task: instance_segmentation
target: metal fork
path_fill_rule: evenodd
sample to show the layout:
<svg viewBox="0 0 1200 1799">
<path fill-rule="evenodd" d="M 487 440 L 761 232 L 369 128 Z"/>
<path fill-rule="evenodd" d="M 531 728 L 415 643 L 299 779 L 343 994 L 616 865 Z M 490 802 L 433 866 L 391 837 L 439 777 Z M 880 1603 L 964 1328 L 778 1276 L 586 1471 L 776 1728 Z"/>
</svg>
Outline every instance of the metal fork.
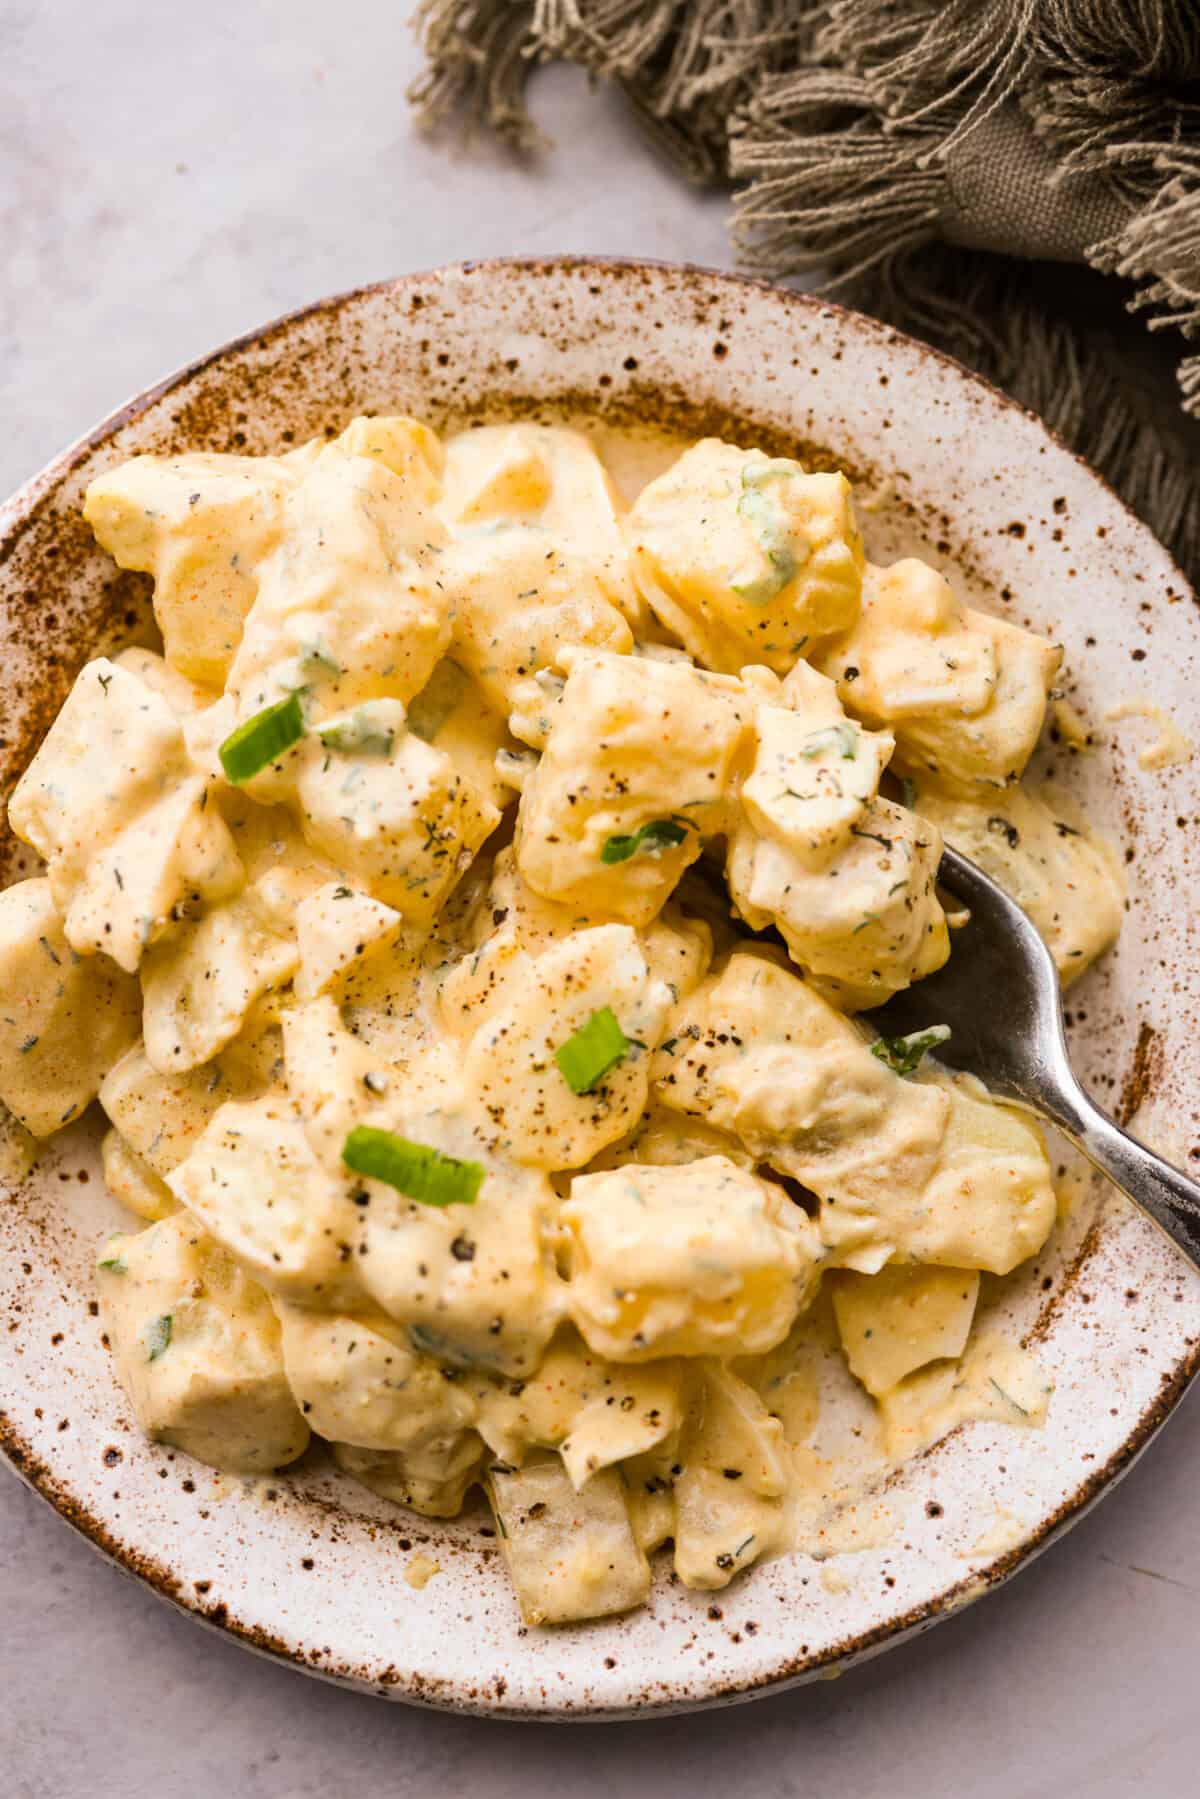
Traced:
<svg viewBox="0 0 1200 1799">
<path fill-rule="evenodd" d="M 994 1094 L 1023 1106 L 1054 1124 L 1200 1267 L 1200 1186 L 1125 1132 L 1085 1093 L 1070 1065 L 1064 1028 L 1061 989 L 1054 960 L 1029 916 L 973 862 L 947 846 L 940 867 L 938 882 L 969 907 L 970 921 L 954 933 L 953 952 L 943 968 L 864 1017 L 889 1038 L 945 1023 L 952 1035 L 935 1050 L 940 1062 L 978 1076 Z"/>
</svg>

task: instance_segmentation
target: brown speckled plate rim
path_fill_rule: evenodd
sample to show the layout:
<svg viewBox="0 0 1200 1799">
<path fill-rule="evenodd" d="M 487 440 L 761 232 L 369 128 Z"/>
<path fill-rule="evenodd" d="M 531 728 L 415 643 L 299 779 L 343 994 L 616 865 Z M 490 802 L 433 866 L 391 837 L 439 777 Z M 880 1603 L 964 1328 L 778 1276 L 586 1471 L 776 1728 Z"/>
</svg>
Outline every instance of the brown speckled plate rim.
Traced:
<svg viewBox="0 0 1200 1799">
<path fill-rule="evenodd" d="M 711 1687 L 700 1697 L 652 1699 L 625 1709 L 568 1703 L 553 1711 L 474 1702 L 453 1691 L 405 1690 L 401 1672 L 323 1667 L 277 1636 L 183 1595 L 172 1567 L 119 1540 L 54 1475 L 4 1413 L 0 1411 L 0 1452 L 14 1473 L 110 1563 L 138 1579 L 182 1613 L 271 1660 L 336 1683 L 432 1708 L 522 1722 L 598 1722 L 733 1704 L 783 1689 L 835 1667 L 839 1672 L 921 1632 L 1006 1581 L 1041 1554 L 1125 1475 L 1172 1415 L 1200 1368 L 1200 1345 L 1178 1361 L 1117 1450 L 1020 1543 L 918 1607 L 812 1655 L 783 1660 L 768 1676 Z M 532 275 L 573 272 L 613 277 L 648 271 L 762 293 L 790 307 L 840 319 L 883 344 L 902 343 L 921 358 L 951 369 L 995 405 L 1033 421 L 1046 438 L 1088 474 L 1140 532 L 1149 532 L 1099 474 L 1040 418 L 954 358 L 886 324 L 822 296 L 803 293 L 761 279 L 694 264 L 643 257 L 565 255 L 474 259 L 356 286 L 279 315 L 261 327 L 242 333 L 136 394 L 59 453 L 0 506 L 0 568 L 5 564 L 44 502 L 94 448 L 205 371 L 238 353 L 262 347 L 290 327 L 368 298 L 496 270 Z M 1181 592 L 1197 603 L 1183 572 L 1172 562 L 1169 569 Z"/>
<path fill-rule="evenodd" d="M 240 334 L 170 373 L 129 399 L 61 451 L 0 504 L 0 522 L 5 540 L 0 542 L 0 567 L 12 552 L 19 528 L 26 524 L 47 492 L 117 429 L 136 420 L 154 404 L 216 364 L 244 350 L 264 345 L 286 328 L 325 313 L 335 313 L 370 295 L 396 292 L 412 286 L 495 270 L 536 274 L 563 271 L 594 272 L 601 275 L 654 270 L 759 292 L 804 310 L 841 317 L 884 344 L 902 342 L 924 358 L 951 369 L 1001 407 L 1034 422 L 1044 435 L 1102 488 L 1139 531 L 1149 532 L 1103 475 L 1041 417 L 955 357 L 876 318 L 847 307 L 824 295 L 797 291 L 769 280 L 700 264 L 658 258 L 570 255 L 496 257 L 464 260 L 352 287 L 278 315 L 262 326 Z M 1198 603 L 1187 577 L 1162 545 L 1155 540 L 1182 592 Z"/>
</svg>

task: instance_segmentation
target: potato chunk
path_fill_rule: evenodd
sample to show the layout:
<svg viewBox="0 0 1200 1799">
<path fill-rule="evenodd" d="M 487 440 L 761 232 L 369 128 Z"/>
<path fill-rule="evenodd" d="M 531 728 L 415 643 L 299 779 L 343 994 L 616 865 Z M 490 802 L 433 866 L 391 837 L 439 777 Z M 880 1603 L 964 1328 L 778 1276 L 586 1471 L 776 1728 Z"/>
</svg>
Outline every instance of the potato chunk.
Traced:
<svg viewBox="0 0 1200 1799">
<path fill-rule="evenodd" d="M 351 1198 L 355 1183 L 347 1171 L 340 1179 L 317 1162 L 300 1118 L 282 1096 L 270 1095 L 255 1101 L 229 1101 L 215 1114 L 188 1156 L 168 1177 L 171 1190 L 217 1240 L 273 1294 L 302 1303 L 332 1307 L 351 1305 L 361 1292 L 354 1277 L 353 1254 L 358 1214 Z"/>
<path fill-rule="evenodd" d="M 156 1222 L 178 1210 L 179 1203 L 165 1182 L 144 1159 L 135 1152 L 117 1129 L 110 1127 L 102 1140 L 101 1148 L 104 1179 L 109 1192 L 125 1207 L 148 1222 Z"/>
<path fill-rule="evenodd" d="M 186 1156 L 216 1111 L 230 1098 L 243 1096 L 248 1085 L 242 1067 L 231 1061 L 178 1073 L 161 1073 L 150 1062 L 139 1041 L 111 1066 L 98 1089 L 101 1105 L 134 1153 L 145 1160 L 154 1172 L 165 1179 Z"/>
<path fill-rule="evenodd" d="M 398 911 L 348 887 L 344 882 L 328 882 L 300 902 L 295 913 L 299 965 L 295 980 L 296 995 L 300 1000 L 312 1000 L 335 984 L 339 976 L 363 956 L 396 940 L 404 923 Z"/>
<path fill-rule="evenodd" d="M 102 1312 L 121 1380 L 143 1430 L 154 1439 L 174 1446 L 215 1467 L 238 1472 L 265 1472 L 295 1460 L 307 1446 L 310 1433 L 285 1381 L 278 1325 L 267 1297 L 186 1213 L 177 1213 L 136 1234 L 112 1238 L 101 1253 L 98 1270 Z"/>
<path fill-rule="evenodd" d="M 846 847 L 877 799 L 880 779 L 895 746 L 891 734 L 867 732 L 847 719 L 832 684 L 801 663 L 780 689 L 777 703 L 763 703 L 756 709 L 754 758 L 742 788 L 741 801 L 748 822 L 757 834 L 772 840 L 815 868 L 825 866 L 833 853 Z"/>
<path fill-rule="evenodd" d="M 129 672 L 164 699 L 181 722 L 212 704 L 212 694 L 181 673 L 156 652 L 141 646 L 129 646 L 111 657 L 117 666 Z"/>
<path fill-rule="evenodd" d="M 978 863 L 1033 919 L 1054 957 L 1065 986 L 1077 978 L 1113 944 L 1124 917 L 1124 888 L 1116 860 L 1103 845 L 1063 818 L 1041 795 L 1013 786 L 1002 794 L 972 799 L 943 794 L 921 782 L 914 803 L 954 848 Z"/>
<path fill-rule="evenodd" d="M 545 1174 L 519 1166 L 483 1135 L 463 1109 L 408 1108 L 388 1095 L 377 1114 L 408 1141 L 428 1145 L 457 1158 L 481 1163 L 486 1174 L 474 1205 L 420 1205 L 379 1180 L 363 1180 L 361 1280 L 377 1305 L 408 1327 L 411 1343 L 420 1351 L 455 1366 L 525 1377 L 535 1368 L 564 1311 L 560 1284 L 552 1263 L 550 1231 L 558 1202 Z"/>
<path fill-rule="evenodd" d="M 487 527 L 492 534 L 498 526 L 516 520 L 538 520 L 549 500 L 553 476 L 544 449 L 544 427 L 525 425 L 498 425 L 467 431 L 448 439 L 444 488 L 439 510 L 451 528 L 463 535 Z"/>
<path fill-rule="evenodd" d="M 471 536 L 449 547 L 442 559 L 439 573 L 453 609 L 453 650 L 461 665 L 473 676 L 490 704 L 508 719 L 516 737 L 541 747 L 548 727 L 548 695 L 537 676 L 557 687 L 553 675 L 562 649 L 573 646 L 625 654 L 633 649 L 633 636 L 622 613 L 610 602 L 588 565 L 536 529 L 516 528 L 503 532 Z"/>
<path fill-rule="evenodd" d="M 282 872 L 262 877 L 229 902 L 183 926 L 151 947 L 143 962 L 143 1030 L 147 1057 L 160 1072 L 186 1071 L 211 1061 L 242 1029 L 253 1007 L 264 995 L 285 985 L 298 965 L 298 951 L 290 921 L 297 885 Z"/>
<path fill-rule="evenodd" d="M 106 1071 L 138 1038 L 138 984 L 105 956 L 82 958 L 69 946 L 46 878 L 24 880 L 0 893 L 0 1098 L 34 1136 L 46 1137 L 80 1114 L 97 1094 Z"/>
<path fill-rule="evenodd" d="M 501 1545 L 525 1623 L 536 1626 L 613 1615 L 642 1603 L 649 1596 L 650 1565 L 635 1541 L 620 1477 L 612 1470 L 598 1473 L 577 1493 L 557 1456 L 530 1460 L 520 1471 L 491 1470 L 486 1488 L 501 1535 Z"/>
<path fill-rule="evenodd" d="M 68 943 L 82 955 L 103 950 L 130 973 L 138 967 L 144 948 L 167 930 L 178 902 L 218 901 L 238 890 L 244 875 L 232 838 L 216 807 L 208 807 L 205 778 L 192 771 L 178 720 L 163 696 L 125 668 L 101 657 L 85 666 L 8 804 L 11 828 L 43 856 Z"/>
<path fill-rule="evenodd" d="M 897 766 L 963 793 L 1009 785 L 1022 774 L 1041 731 L 1047 699 L 1062 659 L 1061 647 L 1001 619 L 965 607 L 939 572 L 913 557 L 884 568 L 868 567 L 861 615 L 849 633 L 816 652 L 817 665 L 836 680 L 842 701 L 855 716 L 895 731 Z"/>
<path fill-rule="evenodd" d="M 514 797 L 516 784 L 512 769 L 504 765 L 516 754 L 505 717 L 490 704 L 479 685 L 457 662 L 447 656 L 438 663 L 424 688 L 407 704 L 407 729 L 449 756 L 459 773 L 502 810 Z"/>
<path fill-rule="evenodd" d="M 561 1216 L 571 1235 L 572 1259 L 568 1304 L 572 1318 L 591 1349 L 610 1358 L 634 1362 L 670 1355 L 729 1355 L 762 1353 L 786 1336 L 813 1276 L 818 1253 L 815 1234 L 804 1215 L 776 1188 L 717 1155 L 680 1165 L 631 1165 L 614 1171 L 576 1177 Z"/>
<path fill-rule="evenodd" d="M 674 1506 L 675 1570 L 686 1587 L 703 1591 L 720 1589 L 776 1544 L 782 1533 L 783 1519 L 781 1503 L 747 1491 L 738 1491 L 721 1470 L 703 1465 L 689 1466 L 676 1481 L 673 1494 Z"/>
<path fill-rule="evenodd" d="M 485 792 L 476 790 L 446 754 L 404 730 L 402 709 L 393 716 L 386 701 L 371 709 L 371 719 L 390 732 L 386 748 L 377 753 L 332 752 L 308 762 L 299 778 L 298 791 L 302 830 L 312 846 L 366 887 L 371 895 L 412 921 L 430 921 L 501 816 Z"/>
<path fill-rule="evenodd" d="M 589 1172 L 620 1168 L 633 1162 L 659 1166 L 687 1165 L 708 1156 L 721 1155 L 741 1168 L 753 1170 L 754 1158 L 732 1134 L 714 1128 L 698 1118 L 685 1116 L 652 1103 L 632 1136 L 610 1148 L 589 1165 Z"/>
<path fill-rule="evenodd" d="M 543 897 L 643 926 L 655 916 L 687 866 L 699 856 L 702 836 L 724 829 L 739 755 L 747 741 L 751 705 L 739 683 L 698 670 L 683 662 L 580 652 L 572 661 L 566 686 L 552 716 L 550 733 L 541 761 L 525 783 L 518 818 L 516 860 L 523 878 Z"/>
<path fill-rule="evenodd" d="M 891 1264 L 872 1276 L 846 1272 L 835 1277 L 832 1290 L 833 1306 L 842 1346 L 851 1370 L 874 1397 L 889 1391 L 917 1369 L 939 1359 L 960 1357 L 965 1348 L 979 1295 L 979 1273 L 944 1267 Z"/>
<path fill-rule="evenodd" d="M 509 984 L 509 997 L 487 1016 L 473 1035 L 464 1060 L 464 1081 L 478 1104 L 510 1140 L 516 1160 L 551 1170 L 576 1168 L 634 1127 L 646 1104 L 650 1050 L 657 1044 L 672 999 L 669 987 L 652 977 L 633 930 L 625 925 L 608 925 L 574 933 L 536 957 L 521 956 L 519 972 Z M 556 1051 L 605 1007 L 613 1014 L 628 1044 L 623 1059 L 585 1092 L 574 1092 L 556 1061 Z"/>
<path fill-rule="evenodd" d="M 413 504 L 421 509 L 416 516 L 416 522 L 421 522 L 424 509 L 432 507 L 439 493 L 446 460 L 444 447 L 433 429 L 408 414 L 357 416 L 328 447 L 347 456 L 373 458 L 413 488 Z M 313 452 L 310 444 L 305 452 Z"/>
<path fill-rule="evenodd" d="M 948 926 L 934 884 L 943 846 L 936 825 L 882 798 L 869 806 L 847 844 L 825 866 L 816 868 L 778 841 L 742 829 L 731 839 L 727 864 L 728 887 L 740 914 L 753 929 L 777 926 L 794 960 L 813 975 L 827 994 L 846 1010 L 874 1006 L 943 965 L 949 953 Z"/>
<path fill-rule="evenodd" d="M 638 631 L 644 622 L 644 609 L 631 578 L 615 489 L 597 453 L 583 434 L 563 426 L 522 423 L 473 429 L 457 435 L 447 443 L 443 498 L 439 509 L 454 536 L 464 540 L 474 533 L 493 535 L 510 526 L 537 529 L 555 548 L 568 548 L 601 593 Z"/>
<path fill-rule="evenodd" d="M 900 1236 L 915 1260 L 963 1269 L 979 1268 L 1002 1276 L 1040 1250 L 1055 1223 L 1056 1205 L 1052 1171 L 1040 1129 L 1030 1116 L 987 1098 L 976 1098 L 957 1086 L 951 1088 L 947 1127 L 936 1167 L 919 1203 L 912 1205 Z"/>
<path fill-rule="evenodd" d="M 88 489 L 83 513 L 100 543 L 121 566 L 154 577 L 154 610 L 170 662 L 182 675 L 219 690 L 241 637 L 243 623 L 256 595 L 258 566 L 280 541 L 285 497 L 295 488 L 314 452 L 306 450 L 281 458 L 197 453 L 173 457 L 139 455 L 98 477 Z"/>
<path fill-rule="evenodd" d="M 668 1022 L 668 1035 L 652 1067 L 652 1095 L 664 1106 L 734 1134 L 753 1155 L 798 1180 L 834 1207 L 832 1214 L 869 1237 L 879 1219 L 890 1214 L 896 1193 L 922 1192 L 936 1165 L 951 1103 L 942 1089 L 902 1079 L 871 1053 L 856 1027 L 780 961 L 761 951 L 742 949 L 674 1010 Z M 876 1268 L 889 1258 L 889 1250 L 874 1248 Z"/>
<path fill-rule="evenodd" d="M 842 474 L 806 473 L 799 463 L 709 439 L 691 446 L 668 471 L 644 488 L 627 520 L 635 582 L 659 620 L 700 663 L 733 674 L 747 664 L 762 663 L 783 674 L 820 639 L 851 627 L 858 614 L 864 562 L 847 479 Z"/>
<path fill-rule="evenodd" d="M 552 1250 L 557 1198 L 545 1174 L 518 1165 L 489 1121 L 466 1103 L 454 1056 L 443 1042 L 432 1038 L 408 1066 L 397 1065 L 383 1074 L 378 1053 L 345 1029 L 329 996 L 288 1013 L 285 1031 L 288 1088 L 304 1122 L 307 1138 L 332 1174 L 344 1173 L 342 1156 L 347 1134 L 359 1124 L 482 1166 L 484 1179 L 473 1202 L 420 1204 L 381 1179 L 361 1177 L 351 1190 L 358 1221 L 354 1262 L 357 1277 L 377 1307 L 406 1327 L 414 1349 L 461 1368 L 524 1376 L 535 1368 L 564 1311 Z"/>
<path fill-rule="evenodd" d="M 228 689 L 237 699 L 239 721 L 303 684 L 313 718 L 374 698 L 409 699 L 423 687 L 446 648 L 451 630 L 447 602 L 437 583 L 436 566 L 446 536 L 432 511 L 438 483 L 422 453 L 403 458 L 356 454 L 343 440 L 324 448 L 286 500 L 278 545 L 260 566 L 257 593 L 228 676 Z"/>
<path fill-rule="evenodd" d="M 778 928 L 793 958 L 844 1008 L 873 1005 L 941 965 L 949 951 L 947 926 L 934 884 L 942 845 L 936 828 L 878 795 L 879 781 L 894 748 L 890 734 L 866 732 L 846 717 L 831 681 L 799 662 L 783 684 L 773 683 L 765 670 L 745 670 L 745 683 L 762 696 L 756 709 L 754 761 L 741 789 L 741 820 L 728 839 L 727 880 L 739 913 L 753 929 Z"/>
<path fill-rule="evenodd" d="M 384 1498 L 431 1518 L 455 1517 L 461 1510 L 467 1490 L 480 1479 L 484 1455 L 483 1441 L 473 1430 L 465 1429 L 434 1438 L 425 1443 L 403 1451 L 368 1450 L 350 1444 L 334 1443 L 333 1450 L 336 1463 L 356 1480 Z"/>
<path fill-rule="evenodd" d="M 587 912 L 543 898 L 530 887 L 517 869 L 511 844 L 497 852 L 487 890 L 480 893 L 467 919 L 466 942 L 472 953 L 455 965 L 439 983 L 441 1016 L 456 1035 L 478 1028 L 484 1014 L 492 1011 L 513 984 L 524 981 L 528 956 L 536 957 L 575 934 L 607 923 L 603 911 Z M 706 973 L 712 958 L 712 932 L 706 921 L 689 915 L 671 898 L 656 918 L 637 932 L 637 943 L 652 976 L 667 985 L 674 999 L 691 990 Z"/>
<path fill-rule="evenodd" d="M 312 1430 L 325 1438 L 367 1450 L 404 1452 L 422 1448 L 437 1439 L 455 1436 L 473 1421 L 475 1408 L 465 1391 L 445 1378 L 437 1364 L 413 1352 L 404 1328 L 382 1315 L 364 1312 L 333 1315 L 276 1301 L 287 1381 Z"/>
<path fill-rule="evenodd" d="M 768 1412 L 760 1396 L 722 1362 L 704 1362 L 699 1404 L 694 1408 L 678 1452 L 677 1472 L 671 1476 L 675 1568 L 683 1583 L 693 1589 L 719 1590 L 778 1542 L 784 1522 L 782 1500 L 790 1479 L 782 1424 Z"/>
<path fill-rule="evenodd" d="M 503 1462 L 521 1465 L 531 1447 L 558 1449 L 573 1485 L 579 1490 L 602 1468 L 657 1448 L 679 1431 L 690 1386 L 690 1364 L 670 1358 L 638 1366 L 609 1362 L 592 1352 L 570 1329 L 557 1335 L 536 1372 L 526 1382 L 478 1384 L 478 1428 L 493 1453 Z"/>
</svg>

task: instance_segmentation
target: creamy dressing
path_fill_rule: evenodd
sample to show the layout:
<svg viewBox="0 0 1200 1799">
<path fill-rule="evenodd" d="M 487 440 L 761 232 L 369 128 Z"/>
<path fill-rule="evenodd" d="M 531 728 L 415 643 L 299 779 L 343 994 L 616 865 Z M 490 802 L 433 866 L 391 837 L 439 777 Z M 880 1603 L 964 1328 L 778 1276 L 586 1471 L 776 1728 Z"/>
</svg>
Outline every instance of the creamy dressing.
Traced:
<svg viewBox="0 0 1200 1799">
<path fill-rule="evenodd" d="M 1022 1520 L 1006 1508 L 1001 1507 L 996 1510 L 995 1520 L 991 1527 L 981 1535 L 965 1554 L 973 1558 L 979 1556 L 995 1557 L 1019 1546 L 1025 1538 L 1027 1527 Z"/>
<path fill-rule="evenodd" d="M 1159 770 L 1189 761 L 1194 753 L 1194 745 L 1171 716 L 1153 700 L 1145 697 L 1136 697 L 1116 704 L 1105 712 L 1106 721 L 1116 722 L 1133 717 L 1145 719 L 1156 727 L 1158 735 L 1138 752 L 1138 765 L 1145 770 Z"/>
<path fill-rule="evenodd" d="M 889 1455 L 901 1463 L 962 1423 L 985 1418 L 1014 1428 L 1037 1429 L 1044 1423 L 1053 1390 L 1032 1353 L 993 1331 L 975 1336 L 960 1363 L 937 1363 L 909 1377 L 882 1400 L 884 1442 Z"/>
<path fill-rule="evenodd" d="M 889 1493 L 889 1481 L 908 1461 L 964 1423 L 987 1421 L 1026 1431 L 1043 1427 L 1053 1392 L 1033 1353 L 1018 1346 L 990 1319 L 959 1362 L 937 1362 L 904 1380 L 873 1407 L 848 1372 L 828 1305 L 821 1300 L 751 1379 L 784 1426 L 790 1469 L 786 1512 L 771 1554 L 802 1553 L 821 1559 L 867 1551 L 892 1543 L 901 1522 Z M 1001 1553 L 1013 1544 L 1002 1536 L 999 1520 L 987 1542 L 963 1553 Z"/>
<path fill-rule="evenodd" d="M 404 1576 L 406 1583 L 416 1591 L 423 1591 L 431 1579 L 441 1571 L 438 1563 L 423 1554 L 415 1554 L 406 1563 Z"/>
</svg>

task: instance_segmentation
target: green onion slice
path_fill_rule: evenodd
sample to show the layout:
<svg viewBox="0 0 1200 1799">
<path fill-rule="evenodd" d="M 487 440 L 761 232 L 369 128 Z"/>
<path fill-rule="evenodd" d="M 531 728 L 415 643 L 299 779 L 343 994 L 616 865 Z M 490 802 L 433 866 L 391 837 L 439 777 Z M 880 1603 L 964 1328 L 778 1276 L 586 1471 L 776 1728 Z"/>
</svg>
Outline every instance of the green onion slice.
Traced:
<svg viewBox="0 0 1200 1799">
<path fill-rule="evenodd" d="M 930 1027 L 925 1030 L 894 1038 L 880 1036 L 870 1047 L 871 1053 L 884 1062 L 896 1073 L 904 1076 L 914 1072 L 927 1052 L 951 1038 L 951 1028 L 944 1024 Z"/>
<path fill-rule="evenodd" d="M 454 662 L 444 658 L 435 668 L 425 687 L 408 703 L 406 723 L 409 731 L 428 743 L 433 743 L 444 725 L 469 693 L 468 678 Z"/>
<path fill-rule="evenodd" d="M 744 466 L 741 477 L 743 489 L 756 488 L 771 480 L 792 478 L 803 475 L 805 471 L 800 464 L 785 458 L 772 458 L 762 462 L 752 461 Z"/>
<path fill-rule="evenodd" d="M 578 1095 L 590 1092 L 625 1058 L 630 1044 L 611 1008 L 605 1006 L 593 1012 L 587 1022 L 555 1050 L 555 1059 L 564 1078 L 572 1091 Z"/>
<path fill-rule="evenodd" d="M 323 745 L 342 753 L 387 757 L 391 754 L 395 739 L 394 728 L 382 724 L 363 707 L 347 715 L 319 727 L 318 734 Z"/>
<path fill-rule="evenodd" d="M 799 565 L 778 507 L 762 485 L 768 480 L 801 473 L 799 469 L 785 462 L 772 461 L 764 464 L 750 464 L 742 472 L 742 490 L 737 505 L 738 515 L 745 519 L 771 566 L 769 573 L 764 576 L 731 582 L 732 592 L 753 604 L 765 604 L 777 596 L 794 577 Z"/>
<path fill-rule="evenodd" d="M 160 1316 L 150 1323 L 143 1334 L 143 1340 L 147 1353 L 147 1359 L 152 1362 L 156 1360 L 166 1351 L 172 1341 L 173 1315 L 169 1313 Z"/>
<path fill-rule="evenodd" d="M 304 735 L 305 727 L 299 696 L 294 692 L 284 700 L 255 714 L 231 733 L 219 747 L 219 756 L 227 781 L 235 786 L 246 782 L 277 759 Z"/>
<path fill-rule="evenodd" d="M 382 1129 L 358 1125 L 350 1131 L 343 1146 L 342 1159 L 352 1171 L 382 1181 L 419 1203 L 438 1207 L 475 1203 L 486 1173 L 481 1163 L 454 1158 L 431 1146 L 415 1143 Z"/>
<path fill-rule="evenodd" d="M 667 818 L 650 821 L 643 825 L 635 833 L 610 836 L 602 847 L 601 859 L 604 864 L 619 864 L 640 853 L 658 853 L 665 848 L 677 846 L 683 842 L 691 825 L 690 821 Z"/>
<path fill-rule="evenodd" d="M 805 738 L 799 753 L 806 759 L 811 760 L 835 747 L 839 752 L 842 760 L 856 760 L 859 744 L 859 731 L 854 725 L 846 722 L 839 722 L 814 733 Z"/>
<path fill-rule="evenodd" d="M 344 672 L 339 663 L 318 644 L 314 643 L 303 647 L 299 658 L 302 669 L 306 672 L 313 670 L 325 673 L 336 679 Z"/>
</svg>

